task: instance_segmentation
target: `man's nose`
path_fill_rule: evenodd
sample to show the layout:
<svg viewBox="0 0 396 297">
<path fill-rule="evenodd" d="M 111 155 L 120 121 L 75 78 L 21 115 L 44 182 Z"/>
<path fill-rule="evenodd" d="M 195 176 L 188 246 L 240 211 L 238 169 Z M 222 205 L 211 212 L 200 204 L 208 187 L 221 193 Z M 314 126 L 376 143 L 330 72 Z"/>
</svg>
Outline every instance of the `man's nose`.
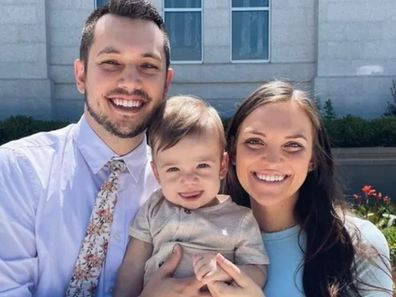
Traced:
<svg viewBox="0 0 396 297">
<path fill-rule="evenodd" d="M 130 91 L 136 88 L 136 86 L 141 84 L 141 75 L 136 65 L 126 65 L 124 69 L 121 74 L 121 79 L 120 77 L 119 85 L 120 87 Z"/>
</svg>

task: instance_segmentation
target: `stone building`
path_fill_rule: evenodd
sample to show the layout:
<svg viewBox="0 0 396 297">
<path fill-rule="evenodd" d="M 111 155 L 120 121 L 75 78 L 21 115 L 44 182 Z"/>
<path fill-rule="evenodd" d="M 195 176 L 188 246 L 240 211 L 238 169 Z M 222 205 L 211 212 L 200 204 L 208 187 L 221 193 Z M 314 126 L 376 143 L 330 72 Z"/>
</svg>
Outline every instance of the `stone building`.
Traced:
<svg viewBox="0 0 396 297">
<path fill-rule="evenodd" d="M 151 0 L 165 17 L 172 43 L 172 62 L 176 75 L 170 94 L 189 93 L 208 99 L 222 114 L 229 115 L 239 101 L 265 80 L 275 79 L 288 79 L 309 90 L 322 101 L 330 99 L 338 115 L 350 113 L 370 118 L 380 116 L 385 110 L 386 102 L 392 100 L 390 89 L 392 79 L 396 78 L 396 0 L 369 1 L 365 0 Z M 82 113 L 83 99 L 74 87 L 73 62 L 78 55 L 80 33 L 84 21 L 93 8 L 104 1 L 84 0 L 1 0 L 2 8 L 0 19 L 0 119 L 17 114 L 30 115 L 37 118 L 76 120 Z"/>
</svg>

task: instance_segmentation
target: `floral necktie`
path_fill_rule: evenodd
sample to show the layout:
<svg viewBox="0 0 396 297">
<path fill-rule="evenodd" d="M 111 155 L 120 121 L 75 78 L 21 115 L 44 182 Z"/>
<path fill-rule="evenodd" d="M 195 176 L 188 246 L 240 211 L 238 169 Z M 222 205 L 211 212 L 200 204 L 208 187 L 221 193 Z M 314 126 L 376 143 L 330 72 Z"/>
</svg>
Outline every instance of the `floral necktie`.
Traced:
<svg viewBox="0 0 396 297">
<path fill-rule="evenodd" d="M 74 268 L 73 274 L 66 292 L 66 297 L 76 296 L 81 297 L 95 296 L 96 291 L 103 263 L 106 256 L 111 227 L 113 220 L 113 213 L 117 199 L 118 181 L 119 173 L 126 170 L 126 166 L 123 160 L 117 160 L 113 159 L 107 164 L 110 169 L 110 174 L 103 184 L 97 196 L 90 218 L 89 224 L 76 262 Z"/>
</svg>

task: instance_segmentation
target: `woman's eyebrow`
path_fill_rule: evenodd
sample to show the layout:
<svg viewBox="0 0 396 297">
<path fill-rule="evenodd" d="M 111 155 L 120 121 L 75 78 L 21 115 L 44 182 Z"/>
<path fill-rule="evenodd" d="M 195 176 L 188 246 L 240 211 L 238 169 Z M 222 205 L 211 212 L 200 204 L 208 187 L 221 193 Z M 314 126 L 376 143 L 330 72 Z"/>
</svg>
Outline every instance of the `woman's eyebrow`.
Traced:
<svg viewBox="0 0 396 297">
<path fill-rule="evenodd" d="M 285 137 L 285 138 L 290 139 L 302 138 L 303 139 L 307 141 L 308 140 L 305 134 L 303 133 L 298 133 L 296 134 L 290 135 Z"/>
</svg>

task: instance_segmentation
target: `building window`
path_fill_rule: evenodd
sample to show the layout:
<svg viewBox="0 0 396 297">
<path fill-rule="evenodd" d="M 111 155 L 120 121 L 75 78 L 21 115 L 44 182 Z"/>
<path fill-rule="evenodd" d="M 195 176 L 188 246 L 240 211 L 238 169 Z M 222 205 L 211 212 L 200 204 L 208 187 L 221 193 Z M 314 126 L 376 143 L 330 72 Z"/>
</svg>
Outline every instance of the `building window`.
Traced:
<svg viewBox="0 0 396 297">
<path fill-rule="evenodd" d="M 103 6 L 109 1 L 107 0 L 96 0 L 96 7 L 98 7 L 98 8 Z"/>
<path fill-rule="evenodd" d="M 172 62 L 202 62 L 202 4 L 201 0 L 164 0 L 164 15 L 166 26 L 169 36 L 171 47 L 171 58 Z"/>
<path fill-rule="evenodd" d="M 232 40 L 231 51 L 231 61 L 269 61 L 269 0 L 232 0 L 231 11 Z"/>
</svg>

